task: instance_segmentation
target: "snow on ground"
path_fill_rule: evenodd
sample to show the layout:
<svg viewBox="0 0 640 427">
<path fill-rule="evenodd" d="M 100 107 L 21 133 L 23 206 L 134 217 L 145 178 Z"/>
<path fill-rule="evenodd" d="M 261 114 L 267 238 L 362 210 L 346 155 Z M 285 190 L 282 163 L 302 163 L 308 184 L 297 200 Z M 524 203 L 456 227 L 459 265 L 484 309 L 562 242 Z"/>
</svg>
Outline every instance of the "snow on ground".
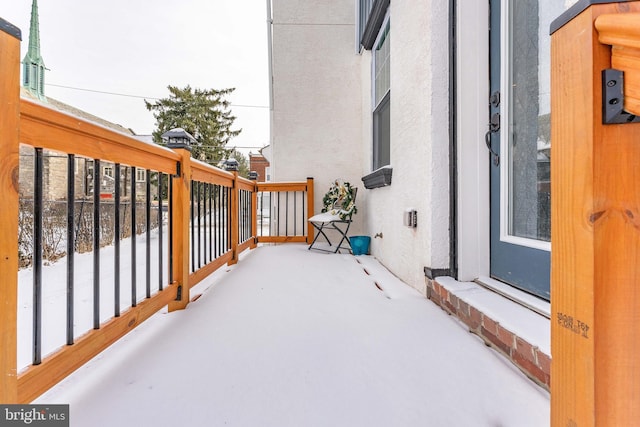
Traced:
<svg viewBox="0 0 640 427">
<path fill-rule="evenodd" d="M 250 252 L 233 268 L 222 268 L 199 286 L 203 295 L 183 311 L 157 314 L 33 403 L 70 403 L 71 426 L 444 426 L 545 426 L 549 424 L 549 395 L 527 379 L 499 354 L 488 348 L 457 321 L 389 274 L 373 258 L 308 251 L 305 245 L 290 244 L 275 246 L 262 246 Z"/>
</svg>

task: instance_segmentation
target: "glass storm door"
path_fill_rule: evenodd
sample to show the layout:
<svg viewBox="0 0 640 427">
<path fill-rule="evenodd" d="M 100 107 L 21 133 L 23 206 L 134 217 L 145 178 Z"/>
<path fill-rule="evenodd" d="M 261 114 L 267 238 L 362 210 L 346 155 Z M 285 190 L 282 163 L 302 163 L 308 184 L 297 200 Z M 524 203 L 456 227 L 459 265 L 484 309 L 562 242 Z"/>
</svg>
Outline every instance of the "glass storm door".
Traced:
<svg viewBox="0 0 640 427">
<path fill-rule="evenodd" d="M 558 0 L 490 0 L 490 64 L 489 131 L 485 142 L 490 149 L 491 215 L 491 241 L 490 272 L 492 277 L 545 299 L 550 299 L 550 112 L 550 45 L 549 24 L 565 10 L 565 2 Z"/>
</svg>

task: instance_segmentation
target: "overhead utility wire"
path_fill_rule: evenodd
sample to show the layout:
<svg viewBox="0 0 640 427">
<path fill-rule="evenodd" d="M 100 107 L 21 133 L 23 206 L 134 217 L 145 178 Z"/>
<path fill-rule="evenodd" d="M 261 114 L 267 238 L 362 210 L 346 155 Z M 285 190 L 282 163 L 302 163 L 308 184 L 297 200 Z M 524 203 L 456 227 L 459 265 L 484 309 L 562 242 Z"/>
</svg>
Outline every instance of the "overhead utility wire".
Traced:
<svg viewBox="0 0 640 427">
<path fill-rule="evenodd" d="M 163 98 L 151 97 L 137 95 L 117 93 L 114 92 L 102 91 L 91 89 L 81 88 L 68 86 L 49 83 L 45 83 L 45 85 L 50 86 L 68 89 L 110 95 L 151 100 L 159 100 Z M 256 108 L 270 108 L 267 106 L 251 105 L 243 104 L 229 104 L 233 107 Z"/>
</svg>

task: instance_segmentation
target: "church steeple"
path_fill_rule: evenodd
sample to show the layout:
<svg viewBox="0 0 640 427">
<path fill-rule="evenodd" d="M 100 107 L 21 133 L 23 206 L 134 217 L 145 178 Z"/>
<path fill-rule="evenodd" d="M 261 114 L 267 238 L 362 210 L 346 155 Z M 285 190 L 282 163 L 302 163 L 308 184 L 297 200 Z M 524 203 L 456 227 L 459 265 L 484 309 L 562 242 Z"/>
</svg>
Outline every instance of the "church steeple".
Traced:
<svg viewBox="0 0 640 427">
<path fill-rule="evenodd" d="M 38 7 L 37 0 L 33 0 L 31 14 L 29 41 L 29 45 L 27 53 L 22 61 L 23 67 L 23 86 L 40 99 L 46 100 L 44 93 L 44 75 L 46 69 L 41 55 L 39 29 Z"/>
</svg>

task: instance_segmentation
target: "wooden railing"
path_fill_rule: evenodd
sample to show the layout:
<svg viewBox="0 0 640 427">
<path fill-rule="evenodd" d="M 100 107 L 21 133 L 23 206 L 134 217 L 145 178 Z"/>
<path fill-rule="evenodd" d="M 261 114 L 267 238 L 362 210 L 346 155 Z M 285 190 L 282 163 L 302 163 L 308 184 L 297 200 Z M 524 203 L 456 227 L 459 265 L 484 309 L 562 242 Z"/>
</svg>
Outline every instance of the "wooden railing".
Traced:
<svg viewBox="0 0 640 427">
<path fill-rule="evenodd" d="M 306 230 L 290 232 L 292 228 L 287 223 L 289 206 L 276 218 L 278 227 L 284 223 L 284 233 L 280 236 L 274 226 L 267 233 L 258 234 L 258 196 L 265 192 L 289 200 L 289 194 L 294 193 L 295 212 L 300 206 L 303 215 L 295 218 L 307 227 L 306 219 L 313 214 L 313 179 L 295 183 L 257 183 L 192 159 L 187 148 L 172 150 L 144 142 L 49 108 L 41 104 L 20 98 L 19 77 L 19 39 L 0 24 L 0 192 L 3 198 L 0 210 L 0 373 L 0 403 L 29 403 L 166 305 L 170 311 L 186 308 L 190 300 L 190 289 L 222 265 L 236 263 L 242 251 L 253 248 L 260 242 L 309 242 L 310 233 Z M 92 198 L 94 224 L 93 255 L 93 329 L 74 334 L 73 307 L 67 307 L 67 319 L 58 319 L 67 325 L 67 343 L 62 342 L 59 349 L 49 353 L 40 346 L 41 335 L 47 331 L 39 312 L 41 294 L 42 256 L 33 255 L 34 287 L 34 312 L 33 363 L 20 372 L 16 355 L 18 346 L 18 237 L 20 144 L 36 153 L 33 158 L 41 158 L 42 153 L 51 150 L 69 159 L 67 170 L 69 210 L 73 209 L 76 191 L 72 185 L 74 161 L 80 158 L 92 162 L 94 168 Z M 114 313 L 105 320 L 104 309 L 100 308 L 100 292 L 104 286 L 98 274 L 102 265 L 100 233 L 95 223 L 101 216 L 100 165 L 113 164 L 116 170 L 116 188 L 120 189 L 120 167 L 129 168 L 131 199 L 127 207 L 135 219 L 136 201 L 136 170 L 144 170 L 146 178 L 146 232 L 146 276 L 137 272 L 135 243 L 137 238 L 135 220 L 131 236 L 131 303 L 121 312 L 117 296 Z M 157 253 L 151 253 L 149 240 L 152 177 L 157 180 L 156 206 L 158 239 L 168 238 L 167 250 L 160 242 Z M 73 302 L 73 244 L 67 256 L 67 306 Z M 157 288 L 150 287 L 149 263 L 152 257 L 158 257 Z M 34 218 L 42 218 L 42 192 L 34 190 Z M 268 208 L 270 212 L 283 208 L 275 205 L 276 196 L 270 196 Z M 168 211 L 168 233 L 163 237 L 164 208 Z M 136 294 L 138 283 L 146 280 L 146 294 Z M 68 236 L 74 237 L 72 210 L 67 228 Z M 119 212 L 119 190 L 115 191 L 115 211 Z M 118 273 L 113 286 L 118 296 L 120 279 Z M 119 273 L 119 255 L 113 260 Z M 168 199 L 162 197 L 167 182 Z M 120 242 L 120 232 L 115 232 L 115 242 Z"/>
</svg>

